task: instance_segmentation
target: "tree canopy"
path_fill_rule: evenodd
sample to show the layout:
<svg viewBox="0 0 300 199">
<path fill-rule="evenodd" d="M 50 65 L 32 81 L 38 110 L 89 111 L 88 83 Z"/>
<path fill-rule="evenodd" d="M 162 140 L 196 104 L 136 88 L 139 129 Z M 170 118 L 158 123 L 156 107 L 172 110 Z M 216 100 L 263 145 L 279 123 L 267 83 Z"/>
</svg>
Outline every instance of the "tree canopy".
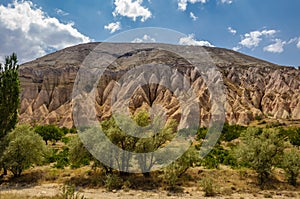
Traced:
<svg viewBox="0 0 300 199">
<path fill-rule="evenodd" d="M 10 131 L 14 128 L 17 123 L 18 119 L 18 112 L 20 101 L 20 85 L 18 73 L 19 66 L 18 63 L 17 56 L 14 52 L 12 55 L 5 58 L 5 63 L 3 67 L 0 63 L 0 140 Z"/>
</svg>

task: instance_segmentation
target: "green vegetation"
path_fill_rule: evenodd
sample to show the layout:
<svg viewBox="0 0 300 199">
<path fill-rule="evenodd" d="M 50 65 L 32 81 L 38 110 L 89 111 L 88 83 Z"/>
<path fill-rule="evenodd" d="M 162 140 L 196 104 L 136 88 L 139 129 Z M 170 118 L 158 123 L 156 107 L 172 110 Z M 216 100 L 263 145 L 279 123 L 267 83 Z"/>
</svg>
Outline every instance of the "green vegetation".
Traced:
<svg viewBox="0 0 300 199">
<path fill-rule="evenodd" d="M 5 137 L 6 134 L 14 128 L 17 122 L 18 118 L 18 111 L 20 103 L 20 84 L 19 80 L 18 71 L 19 65 L 16 63 L 18 62 L 17 57 L 14 52 L 12 55 L 5 58 L 5 62 L 4 67 L 0 64 L 0 140 Z"/>
<path fill-rule="evenodd" d="M 47 149 L 41 137 L 32 130 L 30 126 L 24 125 L 20 125 L 22 126 L 17 126 L 14 130 L 9 133 L 6 138 L 7 146 L 4 151 L 2 156 L 1 161 L 5 166 L 9 170 L 13 173 L 15 177 L 19 177 L 24 170 L 30 168 L 33 164 L 37 165 L 42 163 L 43 159 L 46 155 Z"/>
<path fill-rule="evenodd" d="M 8 144 L 4 140 L 6 135 L 14 128 L 17 123 L 18 117 L 18 113 L 20 102 L 20 84 L 19 80 L 18 71 L 19 66 L 18 64 L 17 55 L 14 53 L 10 56 L 5 57 L 5 63 L 3 67 L 0 63 L 0 159 Z M 5 176 L 7 174 L 7 170 L 2 160 L 0 163 L 0 171 L 3 167 Z"/>
<path fill-rule="evenodd" d="M 279 164 L 281 158 L 283 153 L 284 147 L 284 142 L 282 138 L 279 134 L 279 130 L 265 129 L 261 132 L 259 128 L 249 127 L 242 135 L 241 139 L 242 143 L 238 147 L 235 152 L 238 162 L 253 169 L 258 173 L 259 183 L 262 186 L 268 181 L 273 167 Z"/>
<path fill-rule="evenodd" d="M 165 124 L 160 118 L 151 118 L 146 111 L 141 111 L 129 118 L 119 116 L 101 122 L 102 129 L 111 142 L 126 152 L 105 151 L 104 156 L 114 165 L 118 165 L 118 169 L 114 169 L 103 164 L 94 158 L 86 148 L 79 137 L 73 134 L 77 129 L 59 128 L 53 125 L 41 125 L 33 128 L 27 125 L 21 125 L 12 130 L 3 138 L 0 146 L 3 150 L 0 160 L 1 165 L 6 168 L 16 177 L 20 177 L 23 171 L 31 167 L 42 165 L 49 165 L 57 171 L 69 167 L 68 169 L 76 169 L 84 166 L 91 169 L 82 180 L 91 179 L 87 182 L 97 186 L 102 186 L 109 190 L 127 189 L 141 186 L 134 181 L 141 176 L 150 188 L 161 186 L 172 192 L 180 190 L 183 182 L 191 179 L 187 173 L 190 168 L 197 167 L 208 170 L 221 168 L 220 165 L 225 165 L 244 173 L 243 178 L 248 178 L 247 174 L 250 168 L 257 173 L 258 183 L 262 188 L 271 181 L 273 168 L 282 168 L 285 172 L 287 182 L 296 187 L 300 166 L 300 154 L 298 142 L 299 128 L 287 128 L 277 127 L 259 128 L 225 124 L 220 138 L 208 155 L 201 159 L 199 157 L 199 149 L 206 138 L 207 128 L 198 128 L 196 140 L 186 152 L 174 162 L 159 171 L 149 173 L 154 164 L 161 161 L 163 157 L 155 156 L 148 152 L 156 151 L 167 144 L 176 134 L 176 122 L 171 120 Z M 206 196 L 216 196 L 215 186 L 210 176 L 205 175 L 199 182 Z M 85 198 L 76 192 L 75 186 L 64 185 L 58 198 Z M 142 153 L 133 160 L 144 175 L 127 173 L 133 159 L 127 151 Z M 88 135 L 97 136 L 95 128 L 86 128 L 81 131 Z M 179 132 L 184 137 L 191 136 L 192 129 L 185 129 Z M 147 132 L 150 136 L 143 138 L 135 136 L 142 132 Z M 95 137 L 88 137 L 92 142 Z M 52 145 L 46 146 L 50 140 Z M 106 149 L 101 144 L 100 149 Z M 143 127 L 142 131 L 139 127 Z"/>
<path fill-rule="evenodd" d="M 283 157 L 282 166 L 282 167 L 285 171 L 286 176 L 289 183 L 292 185 L 296 186 L 297 182 L 297 178 L 299 174 L 300 168 L 300 150 L 295 148 L 292 148 L 292 149 L 285 152 Z"/>
<path fill-rule="evenodd" d="M 213 180 L 210 178 L 204 178 L 200 183 L 201 186 L 204 192 L 206 197 L 211 197 L 216 195 L 216 193 L 214 189 Z"/>
<path fill-rule="evenodd" d="M 48 142 L 49 141 L 56 141 L 56 142 L 61 139 L 66 131 L 64 128 L 64 131 L 63 131 L 54 125 L 42 125 L 44 126 L 39 126 L 35 127 L 35 132 L 41 136 L 46 143 L 47 146 Z"/>
</svg>

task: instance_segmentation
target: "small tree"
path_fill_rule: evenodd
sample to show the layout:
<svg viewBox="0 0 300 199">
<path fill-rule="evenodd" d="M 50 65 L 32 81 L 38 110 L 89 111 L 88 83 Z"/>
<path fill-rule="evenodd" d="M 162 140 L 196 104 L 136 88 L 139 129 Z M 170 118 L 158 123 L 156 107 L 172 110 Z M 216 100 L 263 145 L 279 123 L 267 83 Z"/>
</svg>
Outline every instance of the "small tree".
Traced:
<svg viewBox="0 0 300 199">
<path fill-rule="evenodd" d="M 79 167 L 82 165 L 88 165 L 91 160 L 94 160 L 93 156 L 90 153 L 85 147 L 83 143 L 81 142 L 80 138 L 76 136 L 77 137 L 73 138 L 69 144 L 70 151 L 69 152 L 69 157 L 70 161 L 74 167 Z"/>
<path fill-rule="evenodd" d="M 38 126 L 35 128 L 35 132 L 41 136 L 46 143 L 47 146 L 48 142 L 49 141 L 57 141 L 61 139 L 64 135 L 62 131 L 57 127 L 54 125 L 45 125 L 43 126 Z"/>
<path fill-rule="evenodd" d="M 292 145 L 300 147 L 300 128 L 292 128 L 294 129 L 289 129 L 287 130 L 289 139 L 291 144 L 294 144 Z"/>
<path fill-rule="evenodd" d="M 5 58 L 5 63 L 3 68 L 0 63 L 0 140 L 10 131 L 14 128 L 17 122 L 18 118 L 18 111 L 20 103 L 20 84 L 19 80 L 18 71 L 19 65 L 16 63 L 18 62 L 17 57 L 14 52 L 12 55 Z"/>
<path fill-rule="evenodd" d="M 282 164 L 282 168 L 285 170 L 286 176 L 288 181 L 291 185 L 296 186 L 297 182 L 297 178 L 299 174 L 300 168 L 300 150 L 295 148 L 289 150 L 284 153 Z"/>
<path fill-rule="evenodd" d="M 194 146 L 191 146 L 181 157 L 174 162 L 167 166 L 163 171 L 163 178 L 170 189 L 175 189 L 178 180 L 189 168 L 194 166 L 194 165 L 199 159 L 199 151 L 196 150 Z"/>
<path fill-rule="evenodd" d="M 25 125 L 18 126 L 11 132 L 7 135 L 6 140 L 8 144 L 3 154 L 2 161 L 5 165 L 5 167 L 13 173 L 15 177 L 20 176 L 23 171 L 28 168 L 34 164 L 40 164 L 43 160 L 46 154 L 47 150 L 46 146 L 43 141 L 41 137 L 32 130 L 30 126 Z"/>
<path fill-rule="evenodd" d="M 11 56 L 5 57 L 5 61 L 4 68 L 0 63 L 0 159 L 3 154 L 2 154 L 6 147 L 6 143 L 4 142 L 4 138 L 7 134 L 10 131 L 14 128 L 17 122 L 18 118 L 18 111 L 20 103 L 20 84 L 19 80 L 18 71 L 19 65 L 16 63 L 18 62 L 17 57 L 14 52 Z M 4 175 L 6 175 L 7 171 L 4 165 L 0 165 L 0 169 L 4 167 Z"/>
<path fill-rule="evenodd" d="M 249 127 L 241 136 L 242 143 L 239 145 L 235 151 L 235 155 L 239 163 L 241 163 L 253 169 L 258 173 L 259 183 L 262 187 L 268 179 L 271 173 L 273 166 L 278 164 L 280 157 L 283 153 L 284 147 L 284 143 L 283 139 L 279 135 L 278 130 L 266 129 L 260 134 L 259 128 Z"/>
</svg>

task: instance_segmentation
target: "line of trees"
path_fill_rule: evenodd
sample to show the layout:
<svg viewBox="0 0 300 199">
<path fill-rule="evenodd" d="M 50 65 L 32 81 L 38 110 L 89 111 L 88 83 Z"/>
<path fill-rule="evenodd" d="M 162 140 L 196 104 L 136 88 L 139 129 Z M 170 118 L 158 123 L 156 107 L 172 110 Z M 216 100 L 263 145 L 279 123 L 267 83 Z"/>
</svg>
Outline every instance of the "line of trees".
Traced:
<svg viewBox="0 0 300 199">
<path fill-rule="evenodd" d="M 44 125 L 33 127 L 26 125 L 17 125 L 20 99 L 20 85 L 18 73 L 17 57 L 14 53 L 10 56 L 6 57 L 4 66 L 0 66 L 0 167 L 3 171 L 3 175 L 7 175 L 7 170 L 11 171 L 15 177 L 20 176 L 24 170 L 36 165 L 41 165 L 56 162 L 55 167 L 62 168 L 66 166 L 79 167 L 83 165 L 90 165 L 92 161 L 94 168 L 101 168 L 106 175 L 112 177 L 106 180 L 113 183 L 116 174 L 121 177 L 127 174 L 130 163 L 131 155 L 125 151 L 138 153 L 152 152 L 166 146 L 174 137 L 177 133 L 176 129 L 177 123 L 171 120 L 163 126 L 159 118 L 154 118 L 151 124 L 149 114 L 145 111 L 140 111 L 130 118 L 119 116 L 118 123 L 112 118 L 100 123 L 107 138 L 116 146 L 125 152 L 120 153 L 113 150 L 104 152 L 105 157 L 110 161 L 111 165 L 118 165 L 118 171 L 96 160 L 89 152 L 77 136 L 71 139 L 65 135 L 75 131 L 64 128 L 61 129 L 53 125 Z M 199 159 L 199 150 L 201 143 L 205 142 L 206 128 L 199 128 L 196 141 L 180 158 L 162 170 L 163 178 L 170 187 L 176 187 L 177 180 L 192 166 L 203 166 L 207 168 L 218 168 L 219 164 L 229 165 L 234 168 L 247 167 L 257 172 L 259 185 L 263 187 L 268 182 L 275 167 L 280 167 L 285 171 L 288 183 L 296 186 L 300 168 L 300 128 L 266 128 L 246 127 L 225 124 L 222 134 L 216 146 L 205 158 Z M 155 157 L 151 154 L 138 156 L 136 162 L 145 177 L 150 177 L 149 173 L 155 162 L 160 161 L 159 157 Z M 140 138 L 130 135 L 137 135 L 141 132 L 137 126 L 148 128 L 149 124 L 151 128 L 146 131 L 151 135 L 147 138 Z M 49 140 L 54 144 L 60 140 L 66 144 L 61 150 L 55 149 L 48 145 Z M 229 143 L 238 138 L 240 143 L 231 145 L 225 149 L 221 143 Z M 96 145 L 92 142 L 90 147 L 98 147 L 98 153 L 105 149 L 106 145 Z M 92 128 L 82 129 L 88 135 L 97 136 Z M 126 130 L 132 132 L 129 136 L 119 125 L 126 127 Z M 179 133 L 189 135 L 189 128 Z M 93 137 L 88 137 L 89 141 L 93 141 Z"/>
</svg>

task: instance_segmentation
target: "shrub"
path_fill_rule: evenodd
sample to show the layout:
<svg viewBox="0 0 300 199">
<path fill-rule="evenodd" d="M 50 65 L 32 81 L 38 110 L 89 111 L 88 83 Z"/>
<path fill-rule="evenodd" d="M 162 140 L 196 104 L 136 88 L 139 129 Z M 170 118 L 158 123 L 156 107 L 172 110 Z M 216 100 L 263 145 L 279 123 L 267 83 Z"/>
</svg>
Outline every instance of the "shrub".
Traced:
<svg viewBox="0 0 300 199">
<path fill-rule="evenodd" d="M 8 134 L 6 138 L 8 145 L 5 150 L 1 159 L 7 169 L 11 171 L 15 176 L 20 176 L 22 172 L 30 167 L 35 164 L 41 164 L 45 157 L 47 153 L 47 149 L 41 137 L 32 130 L 30 126 L 26 125 L 21 125 L 16 127 L 13 131 Z"/>
<path fill-rule="evenodd" d="M 282 167 L 285 171 L 287 180 L 291 185 L 296 186 L 297 182 L 297 178 L 299 174 L 300 168 L 300 150 L 295 148 L 294 148 L 290 150 L 289 150 L 284 153 L 282 164 Z"/>
<path fill-rule="evenodd" d="M 62 169 L 66 166 L 68 166 L 70 162 L 69 159 L 69 148 L 67 147 L 63 147 L 63 150 L 58 152 L 59 153 L 55 155 L 56 164 L 55 162 L 54 166 L 55 168 Z"/>
<path fill-rule="evenodd" d="M 269 178 L 271 171 L 273 166 L 278 165 L 279 161 L 284 149 L 284 143 L 283 139 L 279 135 L 279 130 L 265 129 L 262 134 L 259 134 L 259 128 L 249 127 L 246 131 L 241 137 L 242 143 L 237 147 L 235 151 L 235 155 L 239 163 L 241 163 L 253 169 L 258 173 L 259 183 L 262 187 Z"/>
<path fill-rule="evenodd" d="M 123 180 L 118 175 L 114 174 L 109 174 L 106 176 L 105 183 L 105 188 L 110 191 L 117 189 L 115 190 L 117 190 L 122 188 L 123 184 Z"/>
<path fill-rule="evenodd" d="M 246 127 L 238 125 L 230 125 L 226 123 L 225 123 L 223 127 L 221 137 L 221 141 L 225 141 L 229 142 L 240 137 L 241 133 L 245 130 L 246 130 Z"/>
<path fill-rule="evenodd" d="M 69 154 L 69 158 L 73 168 L 78 168 L 81 166 L 85 165 L 89 165 L 91 160 L 93 160 L 93 157 L 85 147 L 79 138 L 78 136 L 70 141 L 69 145 L 68 145 L 70 149 Z"/>
<path fill-rule="evenodd" d="M 221 146 L 220 145 L 216 145 L 210 152 L 207 156 L 206 155 L 200 164 L 208 169 L 217 169 L 219 168 L 219 164 L 222 164 L 227 165 L 233 167 L 237 167 L 237 162 L 236 158 L 232 155 L 230 151 L 225 149 Z"/>
<path fill-rule="evenodd" d="M 163 170 L 163 178 L 170 189 L 172 190 L 176 188 L 176 185 L 179 178 L 191 167 L 197 162 L 199 158 L 199 154 L 197 150 L 192 146 L 188 151 L 183 154 L 180 158 L 168 166 Z"/>
<path fill-rule="evenodd" d="M 205 179 L 201 180 L 200 184 L 202 188 L 202 189 L 205 193 L 205 196 L 208 197 L 215 196 L 216 194 L 215 189 L 214 191 L 213 180 L 210 178 L 203 178 Z"/>
<path fill-rule="evenodd" d="M 298 129 L 289 129 L 288 132 L 288 136 L 291 144 L 295 145 L 293 146 L 298 146 L 299 148 L 300 144 L 300 128 L 296 128 Z"/>
<path fill-rule="evenodd" d="M 76 192 L 76 189 L 74 185 L 63 185 L 61 188 L 61 192 L 58 197 L 58 199 L 85 199 L 84 195 L 82 195 L 78 192 Z"/>
</svg>

